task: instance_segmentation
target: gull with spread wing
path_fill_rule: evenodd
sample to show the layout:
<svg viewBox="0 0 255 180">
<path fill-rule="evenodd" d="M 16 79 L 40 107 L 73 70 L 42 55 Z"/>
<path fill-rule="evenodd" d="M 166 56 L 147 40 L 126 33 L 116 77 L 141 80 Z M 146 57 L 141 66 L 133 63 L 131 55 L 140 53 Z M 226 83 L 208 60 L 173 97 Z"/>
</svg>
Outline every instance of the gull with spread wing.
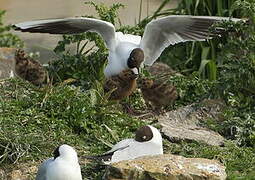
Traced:
<svg viewBox="0 0 255 180">
<path fill-rule="evenodd" d="M 110 77 L 118 74 L 124 70 L 127 69 L 139 68 L 142 63 L 146 65 L 152 65 L 157 59 L 166 47 L 182 42 L 191 41 L 203 41 L 212 38 L 213 35 L 209 33 L 209 28 L 215 23 L 224 20 L 239 21 L 242 19 L 224 17 L 204 16 L 176 15 L 171 15 L 153 20 L 146 25 L 144 33 L 142 37 L 137 35 L 125 34 L 121 32 L 116 32 L 114 25 L 108 22 L 92 18 L 80 17 L 75 17 L 59 19 L 55 19 L 31 21 L 19 23 L 14 25 L 15 29 L 23 32 L 61 34 L 75 34 L 88 31 L 92 32 L 96 32 L 101 35 L 104 40 L 109 51 L 108 63 L 104 71 L 105 77 Z"/>
</svg>

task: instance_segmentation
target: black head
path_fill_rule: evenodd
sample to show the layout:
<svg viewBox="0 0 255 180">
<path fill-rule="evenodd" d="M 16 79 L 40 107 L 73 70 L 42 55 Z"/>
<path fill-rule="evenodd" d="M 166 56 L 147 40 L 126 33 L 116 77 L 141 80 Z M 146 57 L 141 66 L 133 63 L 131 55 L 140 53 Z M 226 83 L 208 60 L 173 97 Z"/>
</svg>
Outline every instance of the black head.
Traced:
<svg viewBox="0 0 255 180">
<path fill-rule="evenodd" d="M 54 150 L 53 155 L 54 155 L 54 159 L 55 159 L 60 156 L 60 154 L 59 150 L 60 146 L 59 146 Z"/>
<path fill-rule="evenodd" d="M 144 59 L 144 53 L 142 49 L 140 48 L 136 48 L 131 51 L 133 52 L 131 52 L 127 62 L 128 67 L 132 69 L 133 68 L 138 68 L 138 70 L 140 66 Z"/>
<path fill-rule="evenodd" d="M 151 140 L 153 137 L 153 133 L 150 127 L 148 126 L 144 126 L 140 128 L 136 131 L 135 140 L 139 142 L 145 142 Z"/>
</svg>

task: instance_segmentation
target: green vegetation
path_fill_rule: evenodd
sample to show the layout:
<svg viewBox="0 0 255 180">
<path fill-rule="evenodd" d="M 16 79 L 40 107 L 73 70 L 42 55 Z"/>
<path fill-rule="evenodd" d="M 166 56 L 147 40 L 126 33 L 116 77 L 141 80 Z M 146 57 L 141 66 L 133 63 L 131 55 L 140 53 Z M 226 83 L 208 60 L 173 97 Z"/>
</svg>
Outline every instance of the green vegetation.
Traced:
<svg viewBox="0 0 255 180">
<path fill-rule="evenodd" d="M 100 36 L 94 33 L 85 33 L 76 35 L 64 35 L 54 50 L 59 58 L 51 62 L 48 70 L 54 82 L 53 85 L 47 85 L 40 89 L 28 83 L 18 79 L 0 81 L 0 168 L 10 167 L 15 163 L 21 163 L 33 161 L 40 161 L 48 157 L 56 146 L 65 143 L 72 145 L 78 150 L 80 156 L 87 154 L 99 154 L 109 149 L 111 145 L 124 138 L 132 137 L 132 133 L 140 126 L 146 123 L 123 112 L 120 105 L 107 100 L 107 94 L 103 94 L 102 83 L 104 79 L 103 72 L 107 57 L 107 50 Z M 161 10 L 169 0 L 165 0 L 154 14 L 142 20 L 135 26 L 122 26 L 118 19 L 118 10 L 122 7 L 119 3 L 108 8 L 101 4 L 87 3 L 95 7 L 101 19 L 119 25 L 119 31 L 141 35 L 145 26 L 149 21 L 158 16 L 176 14 L 215 15 L 222 15 L 248 18 L 250 23 L 242 23 L 234 24 L 225 22 L 218 25 L 228 30 L 222 34 L 222 38 L 216 38 L 207 42 L 185 43 L 167 48 L 162 55 L 159 60 L 168 64 L 177 71 L 181 72 L 184 76 L 172 76 L 167 80 L 175 85 L 181 97 L 174 104 L 174 109 L 208 98 L 218 98 L 223 100 L 227 106 L 220 122 L 216 122 L 212 119 L 208 119 L 207 126 L 229 139 L 225 147 L 212 147 L 204 144 L 183 142 L 176 144 L 164 140 L 165 152 L 169 152 L 187 157 L 198 157 L 216 159 L 223 163 L 226 167 L 229 179 L 253 179 L 255 175 L 255 84 L 255 3 L 251 0 L 230 0 L 226 2 L 218 1 L 182 0 L 177 8 L 163 11 Z M 22 42 L 15 36 L 9 33 L 10 26 L 3 26 L 1 19 L 4 12 L 0 12 L 0 46 L 15 47 L 22 47 Z M 89 179 L 100 179 L 105 168 L 95 163 L 89 163 L 82 167 L 83 176 Z M 139 92 L 135 92 L 134 95 L 124 100 L 124 103 L 129 104 L 137 110 L 144 110 L 143 101 Z M 69 46 L 74 44 L 77 48 L 75 54 L 68 50 Z M 89 42 L 93 42 L 92 48 L 87 49 Z M 67 80 L 71 78 L 76 80 L 70 84 Z M 142 75 L 147 76 L 147 71 Z"/>
<path fill-rule="evenodd" d="M 0 47 L 15 47 L 20 48 L 18 47 L 23 47 L 23 42 L 18 38 L 19 37 L 8 32 L 11 30 L 11 26 L 10 25 L 6 26 L 3 25 L 3 23 L 2 18 L 5 13 L 6 12 L 0 9 Z"/>
<path fill-rule="evenodd" d="M 78 150 L 80 155 L 89 154 L 99 154 L 109 149 L 114 144 L 124 138 L 131 137 L 133 132 L 144 123 L 121 112 L 115 108 L 105 100 L 97 90 L 93 89 L 84 92 L 80 88 L 62 84 L 53 86 L 47 86 L 43 89 L 39 89 L 26 82 L 16 79 L 12 79 L 0 84 L 1 98 L 0 109 L 1 113 L 0 118 L 0 138 L 1 142 L 0 151 L 0 159 L 2 167 L 11 163 L 20 162 L 25 162 L 31 160 L 41 160 L 47 158 L 51 153 L 53 149 L 59 145 L 65 143 L 72 145 Z M 91 177 L 91 174 L 86 175 Z"/>
</svg>

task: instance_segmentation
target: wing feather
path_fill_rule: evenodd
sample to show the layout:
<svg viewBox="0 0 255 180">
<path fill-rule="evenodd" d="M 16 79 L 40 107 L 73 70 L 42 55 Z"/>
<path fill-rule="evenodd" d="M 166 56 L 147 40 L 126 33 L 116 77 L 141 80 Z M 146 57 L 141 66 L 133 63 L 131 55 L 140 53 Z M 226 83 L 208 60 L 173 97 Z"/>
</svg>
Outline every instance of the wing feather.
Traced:
<svg viewBox="0 0 255 180">
<path fill-rule="evenodd" d="M 230 20 L 236 22 L 242 19 L 224 17 L 202 16 L 177 15 L 172 15 L 174 16 L 169 16 L 154 20 L 147 24 L 144 34 L 142 38 L 140 46 L 144 51 L 145 57 L 144 64 L 148 65 L 152 65 L 160 55 L 164 49 L 170 45 L 173 45 L 181 42 L 192 41 L 204 41 L 213 37 L 215 35 L 209 32 L 209 27 L 215 23 L 224 20 Z"/>
<path fill-rule="evenodd" d="M 115 33 L 115 29 L 114 25 L 108 22 L 96 19 L 91 18 L 79 17 L 71 17 L 73 18 L 55 19 L 41 20 L 31 21 L 19 23 L 14 25 L 15 29 L 24 32 L 39 33 L 60 34 L 75 34 L 84 32 L 88 31 L 95 32 L 99 33 L 103 38 L 105 40 L 106 44 L 109 49 L 114 49 L 116 44 Z"/>
</svg>

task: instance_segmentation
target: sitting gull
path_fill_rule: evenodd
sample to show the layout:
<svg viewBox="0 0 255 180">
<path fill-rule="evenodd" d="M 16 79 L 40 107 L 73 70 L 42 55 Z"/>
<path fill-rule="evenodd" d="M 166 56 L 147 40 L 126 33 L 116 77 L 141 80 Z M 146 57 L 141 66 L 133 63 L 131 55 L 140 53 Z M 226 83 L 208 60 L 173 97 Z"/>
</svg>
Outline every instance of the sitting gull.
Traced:
<svg viewBox="0 0 255 180">
<path fill-rule="evenodd" d="M 70 146 L 65 144 L 60 146 L 54 151 L 54 157 L 50 158 L 42 163 L 38 170 L 36 177 L 36 180 L 82 180 L 82 178 L 80 166 L 78 162 L 78 159 L 76 151 Z"/>
<path fill-rule="evenodd" d="M 130 138 L 131 139 L 125 139 L 119 142 L 115 145 L 113 146 L 111 150 L 107 151 L 105 154 L 96 156 L 86 156 L 85 158 L 98 160 L 102 160 L 103 161 L 107 164 L 117 162 L 124 160 L 129 160 L 148 155 L 156 155 L 163 154 L 163 152 L 162 137 L 160 133 L 155 127 L 149 125 L 139 128 L 136 132 L 136 134 L 134 139 Z"/>
</svg>

